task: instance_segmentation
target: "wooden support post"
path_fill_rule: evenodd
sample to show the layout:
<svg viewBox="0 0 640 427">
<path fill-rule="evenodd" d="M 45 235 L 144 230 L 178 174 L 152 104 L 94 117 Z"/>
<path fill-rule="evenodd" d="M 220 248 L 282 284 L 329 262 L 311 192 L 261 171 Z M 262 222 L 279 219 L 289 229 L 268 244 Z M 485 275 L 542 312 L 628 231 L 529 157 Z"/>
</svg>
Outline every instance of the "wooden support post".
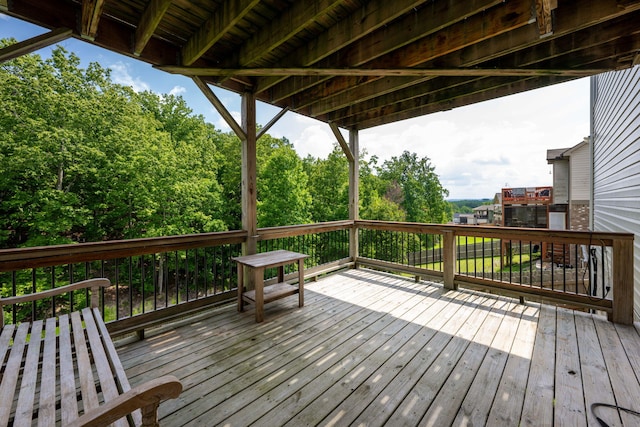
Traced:
<svg viewBox="0 0 640 427">
<path fill-rule="evenodd" d="M 349 164 L 349 219 L 355 221 L 359 220 L 359 138 L 357 130 L 351 130 L 349 134 L 349 146 L 353 159 Z M 354 225 L 350 230 L 349 240 L 350 256 L 355 263 L 357 268 L 357 260 L 359 256 L 358 228 Z"/>
<path fill-rule="evenodd" d="M 609 318 L 612 322 L 629 325 L 633 325 L 634 289 L 634 264 L 633 251 L 634 243 L 632 239 L 615 239 L 613 242 L 613 269 L 612 273 L 613 283 L 613 312 Z"/>
<path fill-rule="evenodd" d="M 250 92 L 246 92 L 242 94 L 241 112 L 242 110 L 242 129 L 246 137 L 242 142 L 242 164 L 241 179 L 242 201 L 242 227 L 247 233 L 247 240 L 243 243 L 242 250 L 242 255 L 248 255 L 255 254 L 257 250 L 257 154 L 256 113 L 256 98 L 254 93 Z M 255 274 L 245 274 L 245 287 L 250 290 L 255 288 Z M 255 298 L 260 298 L 257 294 Z"/>
<path fill-rule="evenodd" d="M 456 255 L 455 232 L 446 230 L 448 231 L 443 231 L 443 264 L 444 286 L 447 289 L 456 290 L 457 286 L 454 282 L 456 268 Z"/>
</svg>

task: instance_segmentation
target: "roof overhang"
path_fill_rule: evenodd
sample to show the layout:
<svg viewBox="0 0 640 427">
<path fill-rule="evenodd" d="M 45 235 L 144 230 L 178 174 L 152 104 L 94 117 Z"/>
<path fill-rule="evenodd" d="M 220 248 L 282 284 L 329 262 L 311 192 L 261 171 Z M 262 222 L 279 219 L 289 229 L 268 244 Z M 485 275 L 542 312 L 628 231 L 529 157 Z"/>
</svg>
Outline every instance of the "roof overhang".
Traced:
<svg viewBox="0 0 640 427">
<path fill-rule="evenodd" d="M 136 57 L 166 71 L 197 77 L 208 83 L 238 92 L 253 91 L 259 100 L 352 130 L 363 129 L 529 90 L 634 65 L 640 59 L 640 1 L 626 0 L 574 1 L 540 0 L 415 1 L 357 0 L 290 1 L 274 0 L 197 0 L 193 1 L 149 0 L 0 0 L 0 10 L 14 17 L 48 28 L 52 31 L 17 48 L 0 50 L 0 61 L 72 36 L 125 55 Z"/>
</svg>

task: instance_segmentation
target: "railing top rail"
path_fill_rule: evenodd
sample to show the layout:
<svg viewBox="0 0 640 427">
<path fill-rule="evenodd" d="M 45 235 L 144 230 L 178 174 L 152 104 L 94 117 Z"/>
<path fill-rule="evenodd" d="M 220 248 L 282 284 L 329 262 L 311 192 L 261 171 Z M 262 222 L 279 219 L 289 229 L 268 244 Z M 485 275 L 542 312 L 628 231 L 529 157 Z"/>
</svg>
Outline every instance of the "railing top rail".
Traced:
<svg viewBox="0 0 640 427">
<path fill-rule="evenodd" d="M 511 227 L 487 226 L 436 224 L 358 220 L 354 224 L 359 227 L 391 231 L 398 231 L 435 234 L 440 234 L 444 232 L 451 232 L 455 235 L 462 236 L 482 237 L 509 240 L 523 240 L 585 244 L 602 244 L 606 246 L 611 246 L 614 240 L 634 240 L 634 234 L 628 233 L 598 232 L 542 229 Z"/>
<path fill-rule="evenodd" d="M 147 238 L 98 242 L 58 245 L 0 250 L 0 271 L 9 271 L 24 268 L 40 267 L 97 260 L 103 260 L 178 250 L 237 243 L 241 243 L 246 240 L 247 232 L 243 230 L 207 233 L 198 234 Z"/>
<path fill-rule="evenodd" d="M 264 228 L 260 228 L 257 230 L 258 236 L 258 240 L 265 240 L 309 234 L 319 233 L 352 228 L 354 224 L 354 220 L 343 220 L 339 221 L 336 221 L 308 224 Z"/>
</svg>

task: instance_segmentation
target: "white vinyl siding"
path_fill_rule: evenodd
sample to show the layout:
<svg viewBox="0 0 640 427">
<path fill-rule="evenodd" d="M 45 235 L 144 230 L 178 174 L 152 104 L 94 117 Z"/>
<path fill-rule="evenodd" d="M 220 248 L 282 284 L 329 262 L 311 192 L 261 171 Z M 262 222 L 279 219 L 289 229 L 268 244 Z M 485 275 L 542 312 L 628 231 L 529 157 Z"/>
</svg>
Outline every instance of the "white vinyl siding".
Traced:
<svg viewBox="0 0 640 427">
<path fill-rule="evenodd" d="M 569 200 L 569 161 L 565 160 L 556 160 L 553 164 L 553 204 L 568 204 Z"/>
<path fill-rule="evenodd" d="M 607 73 L 592 77 L 592 102 L 593 178 L 593 227 L 595 231 L 633 232 L 636 236 L 634 250 L 634 309 L 636 319 L 640 318 L 640 66 L 627 70 Z"/>
<path fill-rule="evenodd" d="M 589 178 L 590 171 L 589 164 L 589 146 L 586 144 L 572 151 L 570 157 L 571 184 L 570 193 L 571 200 L 576 201 L 583 201 L 588 202 L 590 193 Z"/>
</svg>

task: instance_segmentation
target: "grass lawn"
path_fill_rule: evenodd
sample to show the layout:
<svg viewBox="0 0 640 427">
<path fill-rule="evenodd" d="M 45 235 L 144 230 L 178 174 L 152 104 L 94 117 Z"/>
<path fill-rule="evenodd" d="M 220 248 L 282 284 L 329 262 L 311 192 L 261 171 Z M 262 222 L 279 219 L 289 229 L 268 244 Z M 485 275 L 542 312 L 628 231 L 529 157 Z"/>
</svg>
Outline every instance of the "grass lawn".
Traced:
<svg viewBox="0 0 640 427">
<path fill-rule="evenodd" d="M 519 255 L 514 255 L 511 266 L 505 265 L 503 269 L 500 268 L 500 256 L 480 258 L 464 259 L 457 261 L 457 270 L 459 273 L 488 272 L 510 272 L 527 271 L 531 269 L 531 263 L 539 259 L 539 254 L 523 254 Z M 417 267 L 440 271 L 442 270 L 442 263 L 429 263 L 417 266 Z"/>
</svg>

